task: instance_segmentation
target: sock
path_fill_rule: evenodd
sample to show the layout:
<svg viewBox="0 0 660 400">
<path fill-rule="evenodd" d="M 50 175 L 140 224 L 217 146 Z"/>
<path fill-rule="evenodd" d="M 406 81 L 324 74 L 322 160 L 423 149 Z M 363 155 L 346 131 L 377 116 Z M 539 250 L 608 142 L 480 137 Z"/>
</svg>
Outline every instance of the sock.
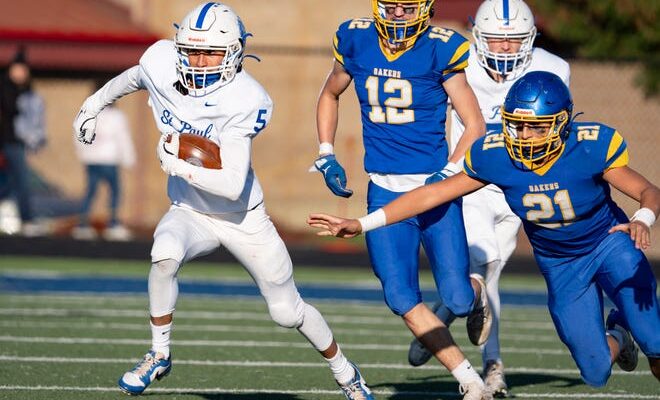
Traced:
<svg viewBox="0 0 660 400">
<path fill-rule="evenodd" d="M 159 352 L 165 355 L 165 358 L 169 358 L 170 354 L 169 346 L 170 344 L 170 338 L 172 327 L 172 323 L 160 326 L 155 325 L 150 322 L 152 335 L 152 350 L 155 352 Z"/>
<path fill-rule="evenodd" d="M 355 376 L 355 371 L 351 364 L 350 364 L 347 359 L 343 354 L 339 347 L 335 356 L 331 358 L 326 360 L 328 363 L 336 381 L 341 384 L 346 384 L 352 381 Z"/>
<path fill-rule="evenodd" d="M 464 361 L 459 364 L 456 368 L 451 371 L 452 374 L 461 385 L 467 385 L 475 381 L 482 382 L 481 378 L 474 369 L 470 363 L 466 358 Z"/>
</svg>

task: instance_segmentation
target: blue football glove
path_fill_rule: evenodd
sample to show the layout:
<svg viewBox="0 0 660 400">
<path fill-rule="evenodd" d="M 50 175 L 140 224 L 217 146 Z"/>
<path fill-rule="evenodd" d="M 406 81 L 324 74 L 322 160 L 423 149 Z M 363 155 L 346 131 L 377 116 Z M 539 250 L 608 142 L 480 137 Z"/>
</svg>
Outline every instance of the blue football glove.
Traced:
<svg viewBox="0 0 660 400">
<path fill-rule="evenodd" d="M 349 198 L 353 193 L 353 191 L 346 188 L 347 181 L 344 168 L 340 165 L 333 154 L 329 154 L 321 157 L 314 161 L 314 165 L 318 171 L 319 171 L 323 174 L 326 184 L 333 194 L 342 197 Z"/>
<path fill-rule="evenodd" d="M 435 172 L 428 177 L 425 181 L 426 186 L 427 185 L 441 181 L 451 176 L 452 176 L 461 171 L 460 167 L 456 164 L 450 162 L 440 171 Z"/>
</svg>

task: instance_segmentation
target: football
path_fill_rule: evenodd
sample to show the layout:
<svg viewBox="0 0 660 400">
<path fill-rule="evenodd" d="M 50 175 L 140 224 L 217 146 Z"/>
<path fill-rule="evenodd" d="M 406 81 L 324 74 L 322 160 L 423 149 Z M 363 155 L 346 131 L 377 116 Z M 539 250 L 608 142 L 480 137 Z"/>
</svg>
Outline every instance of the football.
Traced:
<svg viewBox="0 0 660 400">
<path fill-rule="evenodd" d="M 221 169 L 222 165 L 219 146 L 210 140 L 198 135 L 192 134 L 179 134 L 179 147 L 178 158 L 179 158 L 193 165 L 211 169 Z"/>
</svg>

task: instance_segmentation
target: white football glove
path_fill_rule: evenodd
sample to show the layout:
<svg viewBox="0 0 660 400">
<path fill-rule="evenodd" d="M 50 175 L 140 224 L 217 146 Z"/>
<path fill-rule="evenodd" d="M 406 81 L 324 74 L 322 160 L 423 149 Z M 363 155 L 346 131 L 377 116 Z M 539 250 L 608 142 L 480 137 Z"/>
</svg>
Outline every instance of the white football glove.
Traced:
<svg viewBox="0 0 660 400">
<path fill-rule="evenodd" d="M 185 161 L 178 158 L 179 144 L 179 133 L 172 133 L 170 134 L 165 134 L 161 135 L 157 148 L 157 154 L 163 171 L 169 175 L 174 176 L 178 175 L 176 171 L 181 169 L 181 163 L 185 163 Z M 171 138 L 169 142 L 165 141 L 169 137 Z"/>
<path fill-rule="evenodd" d="M 73 123 L 73 129 L 76 136 L 77 140 L 85 144 L 91 144 L 95 138 L 96 134 L 95 129 L 97 120 L 96 115 L 89 114 L 86 110 L 84 106 L 80 110 Z"/>
</svg>

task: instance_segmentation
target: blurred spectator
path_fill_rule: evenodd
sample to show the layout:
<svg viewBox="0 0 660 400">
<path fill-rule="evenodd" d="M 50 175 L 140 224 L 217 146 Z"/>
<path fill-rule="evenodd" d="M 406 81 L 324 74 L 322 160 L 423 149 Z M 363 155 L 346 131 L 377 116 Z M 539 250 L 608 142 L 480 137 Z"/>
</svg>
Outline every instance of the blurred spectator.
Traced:
<svg viewBox="0 0 660 400">
<path fill-rule="evenodd" d="M 26 60 L 25 50 L 21 47 L 0 80 L 0 151 L 2 155 L 5 178 L 0 186 L 0 199 L 4 199 L 3 206 L 7 204 L 7 200 L 11 194 L 16 197 L 21 220 L 20 229 L 21 233 L 26 236 L 38 236 L 46 233 L 46 227 L 35 222 L 32 208 L 29 182 L 30 172 L 26 159 L 26 150 L 36 152 L 45 145 L 46 141 L 44 118 L 44 103 L 42 98 L 32 90 L 31 72 Z"/>
<path fill-rule="evenodd" d="M 98 115 L 96 127 L 96 140 L 91 144 L 84 144 L 75 140 L 76 150 L 80 159 L 85 166 L 87 175 L 87 190 L 82 206 L 79 225 L 74 228 L 72 236 L 77 239 L 93 240 L 97 238 L 97 231 L 91 226 L 89 214 L 99 183 L 104 180 L 108 185 L 110 193 L 109 199 L 110 215 L 110 220 L 103 233 L 103 238 L 107 240 L 128 240 L 132 239 L 132 233 L 118 220 L 118 209 L 121 197 L 120 171 L 119 166 L 132 167 L 135 162 L 135 152 L 127 120 L 123 112 L 114 106 L 109 106 Z"/>
</svg>

